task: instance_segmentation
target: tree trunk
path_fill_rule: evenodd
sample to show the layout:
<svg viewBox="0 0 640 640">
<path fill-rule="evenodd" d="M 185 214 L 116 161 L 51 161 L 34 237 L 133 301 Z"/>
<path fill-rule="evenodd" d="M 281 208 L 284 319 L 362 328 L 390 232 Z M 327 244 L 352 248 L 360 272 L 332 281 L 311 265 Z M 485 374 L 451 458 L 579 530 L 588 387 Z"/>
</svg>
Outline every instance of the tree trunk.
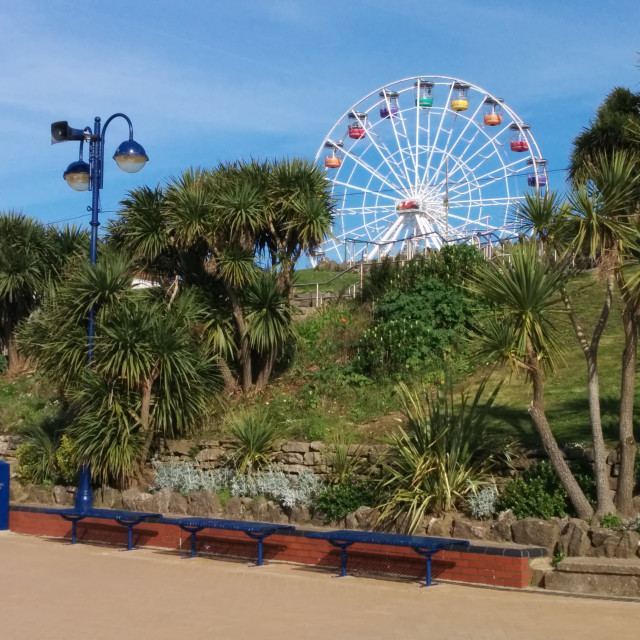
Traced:
<svg viewBox="0 0 640 640">
<path fill-rule="evenodd" d="M 14 335 L 10 335 L 7 339 L 7 372 L 10 374 L 18 374 L 24 372 L 28 367 L 27 361 L 20 354 L 17 348 Z"/>
<path fill-rule="evenodd" d="M 233 395 L 238 387 L 237 381 L 232 372 L 229 366 L 223 358 L 219 357 L 216 359 L 216 363 L 220 370 L 221 375 L 223 379 L 224 385 L 224 390 L 226 395 Z"/>
<path fill-rule="evenodd" d="M 616 503 L 619 513 L 625 517 L 631 517 L 634 511 L 632 499 L 635 482 L 634 471 L 636 448 L 633 426 L 635 379 L 635 373 L 637 354 L 638 332 L 638 320 L 635 305 L 630 301 L 625 304 L 623 315 L 623 323 L 625 338 L 625 346 L 622 359 L 622 367 L 620 401 L 619 445 L 620 455 L 620 469 L 616 497 Z"/>
<path fill-rule="evenodd" d="M 258 375 L 255 385 L 256 390 L 259 391 L 263 389 L 269 381 L 276 359 L 277 351 L 274 349 L 265 356 L 262 360 L 262 365 L 260 373 Z"/>
<path fill-rule="evenodd" d="M 585 519 L 593 515 L 593 509 L 586 498 L 582 490 L 575 479 L 557 443 L 547 420 L 544 404 L 544 395 L 543 378 L 538 357 L 529 338 L 527 338 L 528 365 L 533 387 L 533 399 L 529 411 L 542 442 L 544 448 L 579 518 Z"/>
<path fill-rule="evenodd" d="M 240 377 L 242 389 L 245 394 L 251 390 L 253 383 L 251 353 L 248 337 L 246 334 L 246 325 L 244 318 L 242 306 L 234 290 L 230 285 L 226 285 L 226 289 L 232 305 L 232 311 L 239 336 L 240 344 L 239 351 L 237 355 L 237 361 L 240 371 Z"/>
<path fill-rule="evenodd" d="M 607 453 L 602 430 L 599 379 L 597 360 L 599 342 L 609 317 L 613 295 L 614 278 L 611 274 L 607 280 L 606 298 L 590 343 L 587 340 L 585 333 L 576 316 L 566 289 L 562 288 L 562 297 L 570 318 L 574 331 L 585 357 L 587 368 L 587 385 L 591 428 L 594 451 L 594 469 L 597 497 L 597 506 L 595 516 L 598 520 L 603 516 L 609 513 L 615 513 L 615 507 L 609 486 L 609 469 L 606 461 Z"/>
<path fill-rule="evenodd" d="M 140 423 L 144 436 L 144 448 L 142 457 L 142 462 L 144 463 L 148 454 L 153 437 L 153 432 L 150 426 L 150 407 L 151 403 L 153 379 L 150 378 L 144 381 L 141 388 L 141 400 Z"/>
</svg>

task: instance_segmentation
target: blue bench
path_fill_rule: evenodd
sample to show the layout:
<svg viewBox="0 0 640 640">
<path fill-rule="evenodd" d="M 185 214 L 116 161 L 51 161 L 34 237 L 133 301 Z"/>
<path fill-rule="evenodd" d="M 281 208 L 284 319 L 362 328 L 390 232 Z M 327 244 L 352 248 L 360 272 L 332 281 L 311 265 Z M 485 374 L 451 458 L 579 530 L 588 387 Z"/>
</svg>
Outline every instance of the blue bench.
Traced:
<svg viewBox="0 0 640 640">
<path fill-rule="evenodd" d="M 468 547 L 470 543 L 465 540 L 420 536 L 349 530 L 339 530 L 327 532 L 319 531 L 308 531 L 303 533 L 307 538 L 325 539 L 333 546 L 341 549 L 341 562 L 340 577 L 347 576 L 347 548 L 356 543 L 400 546 L 411 548 L 417 553 L 425 557 L 425 582 L 423 586 L 431 586 L 431 559 L 432 555 L 444 549 L 455 547 Z"/>
<path fill-rule="evenodd" d="M 76 544 L 76 532 L 77 522 L 85 518 L 111 519 L 128 529 L 127 548 L 129 551 L 133 549 L 132 538 L 132 531 L 134 526 L 150 519 L 155 518 L 161 518 L 163 514 L 157 513 L 134 512 L 118 510 L 91 508 L 85 509 L 71 508 L 61 509 L 45 509 L 44 513 L 60 515 L 64 520 L 72 522 L 72 537 L 71 544 Z"/>
<path fill-rule="evenodd" d="M 181 517 L 179 518 L 161 518 L 158 522 L 178 526 L 191 536 L 190 558 L 196 557 L 196 534 L 204 529 L 215 529 L 235 531 L 242 531 L 249 537 L 257 541 L 257 559 L 256 566 L 263 566 L 263 540 L 276 532 L 285 530 L 292 531 L 296 527 L 289 525 L 244 521 L 240 521 L 199 517 Z"/>
</svg>

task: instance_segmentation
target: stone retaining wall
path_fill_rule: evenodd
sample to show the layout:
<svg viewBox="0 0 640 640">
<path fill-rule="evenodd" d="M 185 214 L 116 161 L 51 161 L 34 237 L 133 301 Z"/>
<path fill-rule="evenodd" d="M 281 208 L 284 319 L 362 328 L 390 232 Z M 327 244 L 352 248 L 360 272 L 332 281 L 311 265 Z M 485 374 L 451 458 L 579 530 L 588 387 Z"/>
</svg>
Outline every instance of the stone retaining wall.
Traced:
<svg viewBox="0 0 640 640">
<path fill-rule="evenodd" d="M 215 439 L 201 440 L 167 440 L 162 451 L 155 458 L 161 462 L 189 462 L 202 469 L 216 469 L 228 463 L 232 458 L 236 446 L 233 440 Z M 304 471 L 311 471 L 324 480 L 328 479 L 329 472 L 327 455 L 330 451 L 331 445 L 318 441 L 311 442 L 287 441 L 279 444 L 273 453 L 273 461 L 277 467 L 287 474 L 298 474 Z M 381 468 L 381 461 L 387 448 L 385 445 L 349 445 L 349 454 L 360 459 L 363 468 L 375 475 Z"/>
</svg>

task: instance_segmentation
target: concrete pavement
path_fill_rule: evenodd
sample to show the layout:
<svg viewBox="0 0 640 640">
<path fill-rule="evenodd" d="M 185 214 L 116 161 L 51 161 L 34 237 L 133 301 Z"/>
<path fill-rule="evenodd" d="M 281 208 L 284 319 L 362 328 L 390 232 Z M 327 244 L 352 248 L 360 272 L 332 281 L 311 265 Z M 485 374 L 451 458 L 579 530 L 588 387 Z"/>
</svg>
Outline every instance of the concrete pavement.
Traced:
<svg viewBox="0 0 640 640">
<path fill-rule="evenodd" d="M 0 536 L 0 639 L 13 640 L 88 638 L 92 640 L 163 640 L 193 637 L 230 640 L 311 639 L 326 640 L 436 638 L 440 640 L 534 640 L 614 638 L 618 640 L 637 638 L 640 631 L 640 603 L 589 599 L 522 591 L 509 591 L 445 584 L 429 589 L 419 589 L 417 584 L 364 577 L 333 579 L 328 571 L 278 564 L 252 569 L 246 563 L 205 558 L 182 560 L 177 554 L 149 549 L 123 553 L 115 548 L 81 544 L 71 546 L 58 540 L 12 534 Z"/>
</svg>

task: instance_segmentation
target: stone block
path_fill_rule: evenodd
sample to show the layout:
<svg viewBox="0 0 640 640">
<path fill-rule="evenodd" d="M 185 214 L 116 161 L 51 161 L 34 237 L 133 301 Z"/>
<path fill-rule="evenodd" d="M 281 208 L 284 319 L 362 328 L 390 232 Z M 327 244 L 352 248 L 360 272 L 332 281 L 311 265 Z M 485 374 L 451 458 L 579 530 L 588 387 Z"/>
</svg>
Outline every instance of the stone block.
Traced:
<svg viewBox="0 0 640 640">
<path fill-rule="evenodd" d="M 290 512 L 289 519 L 289 523 L 294 525 L 307 524 L 310 522 L 311 518 L 310 512 L 308 507 L 304 506 L 294 506 Z"/>
<path fill-rule="evenodd" d="M 213 462 L 217 461 L 225 452 L 222 448 L 207 448 L 198 452 L 195 457 L 195 460 L 200 463 Z"/>
<path fill-rule="evenodd" d="M 640 541 L 640 535 L 635 531 L 624 531 L 621 537 L 615 552 L 615 558 L 635 558 L 639 549 Z"/>
<path fill-rule="evenodd" d="M 469 540 L 478 539 L 486 539 L 490 525 L 488 522 L 474 521 L 470 521 L 459 516 L 454 518 L 453 525 L 453 537 Z"/>
<path fill-rule="evenodd" d="M 75 487 L 55 486 L 53 489 L 54 500 L 56 504 L 62 507 L 70 507 L 74 505 L 76 492 L 77 491 Z"/>
<path fill-rule="evenodd" d="M 301 465 L 304 463 L 304 457 L 302 453 L 292 452 L 281 452 L 276 455 L 275 460 L 278 463 L 284 464 Z"/>
<path fill-rule="evenodd" d="M 167 451 L 174 455 L 178 455 L 187 457 L 192 455 L 191 454 L 195 447 L 197 446 L 193 440 L 165 440 L 165 446 Z"/>
<path fill-rule="evenodd" d="M 511 529 L 512 529 L 513 541 L 519 544 L 543 547 L 547 549 L 550 555 L 553 555 L 559 540 L 561 531 L 561 524 L 559 519 L 544 520 L 532 518 L 525 518 L 512 524 Z"/>
<path fill-rule="evenodd" d="M 167 513 L 178 515 L 186 515 L 188 512 L 188 508 L 189 506 L 186 497 L 176 492 L 171 492 L 171 494 L 167 510 Z"/>
<path fill-rule="evenodd" d="M 309 443 L 309 451 L 314 452 L 324 452 L 326 449 L 327 445 L 324 443 L 320 441 L 312 441 L 314 442 Z"/>
<path fill-rule="evenodd" d="M 241 520 L 243 513 L 243 505 L 240 497 L 236 496 L 232 496 L 224 507 L 224 513 L 227 518 L 234 520 Z"/>
<path fill-rule="evenodd" d="M 26 501 L 39 504 L 51 505 L 55 504 L 53 490 L 49 488 L 33 485 L 28 485 L 25 487 L 27 494 Z"/>
<path fill-rule="evenodd" d="M 589 536 L 589 528 L 587 523 L 580 519 L 572 518 L 565 526 L 562 532 L 558 545 L 558 551 L 564 553 L 568 556 L 576 557 L 589 555 L 591 548 L 591 540 Z"/>
<path fill-rule="evenodd" d="M 589 532 L 592 547 L 591 554 L 596 557 L 614 558 L 617 549 L 622 537 L 622 533 L 615 530 L 604 528 L 594 528 Z"/>
<path fill-rule="evenodd" d="M 251 508 L 251 512 L 253 517 L 256 521 L 263 521 L 267 519 L 268 515 L 268 501 L 262 495 L 254 500 Z"/>
<path fill-rule="evenodd" d="M 273 523 L 280 524 L 288 524 L 289 520 L 288 516 L 284 512 L 282 508 L 277 504 L 270 501 L 269 500 L 267 508 L 266 520 Z"/>
<path fill-rule="evenodd" d="M 281 451 L 288 453 L 293 453 L 302 454 L 307 453 L 310 449 L 309 443 L 303 442 L 298 442 L 292 441 L 284 443 L 281 447 Z"/>
<path fill-rule="evenodd" d="M 209 489 L 205 489 L 200 491 L 192 493 L 187 496 L 188 510 L 189 515 L 207 517 L 216 517 L 220 515 L 221 511 L 221 507 L 219 497 Z"/>
<path fill-rule="evenodd" d="M 441 518 L 432 517 L 427 525 L 427 531 L 428 535 L 438 537 L 449 537 L 452 535 L 453 525 L 453 516 L 450 514 L 444 514 Z"/>
<path fill-rule="evenodd" d="M 640 560 L 578 558 L 564 559 L 557 567 L 555 571 L 548 573 L 545 578 L 545 587 L 549 589 L 586 594 L 595 594 L 605 596 L 637 597 L 640 592 Z"/>
</svg>

